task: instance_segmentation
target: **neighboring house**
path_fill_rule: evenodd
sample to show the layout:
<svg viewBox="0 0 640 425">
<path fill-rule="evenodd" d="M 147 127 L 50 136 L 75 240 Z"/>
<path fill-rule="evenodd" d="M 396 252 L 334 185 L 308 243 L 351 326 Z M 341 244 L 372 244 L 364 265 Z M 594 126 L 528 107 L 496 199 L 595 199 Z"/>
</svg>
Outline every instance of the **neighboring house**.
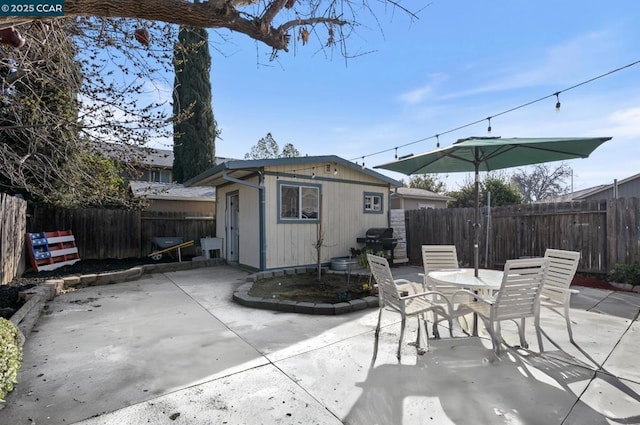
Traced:
<svg viewBox="0 0 640 425">
<path fill-rule="evenodd" d="M 215 218 L 215 190 L 210 187 L 194 187 L 186 188 L 182 185 L 173 183 L 172 166 L 173 168 L 174 155 L 172 150 L 149 148 L 139 148 L 127 147 L 136 151 L 132 155 L 138 165 L 137 169 L 141 174 L 134 179 L 129 181 L 129 186 L 134 197 L 145 197 L 150 201 L 146 211 L 169 212 L 190 212 L 204 214 L 208 217 Z M 216 157 L 216 165 L 225 161 L 229 158 Z M 131 176 L 124 176 L 129 180 Z"/>
<path fill-rule="evenodd" d="M 133 180 L 150 182 L 173 183 L 173 176 L 172 171 L 174 160 L 174 154 L 172 150 L 149 148 L 138 148 L 134 156 L 138 165 L 136 168 L 142 174 L 132 179 Z M 215 157 L 215 163 L 216 165 L 230 159 L 229 158 Z"/>
<path fill-rule="evenodd" d="M 615 180 L 612 184 L 605 185 L 601 185 L 573 192 L 546 200 L 543 202 L 562 202 L 586 200 L 593 201 L 623 198 L 628 198 L 635 197 L 640 198 L 640 173 L 619 181 Z"/>
<path fill-rule="evenodd" d="M 150 149 L 145 152 L 138 162 L 140 164 L 137 170 L 143 174 L 141 176 L 136 178 L 136 180 L 151 182 L 172 183 L 173 181 L 172 169 L 174 160 L 174 155 L 172 150 L 156 149 Z"/>
<path fill-rule="evenodd" d="M 321 237 L 321 263 L 328 263 L 331 258 L 349 255 L 351 248 L 358 248 L 356 238 L 365 236 L 367 229 L 377 227 L 389 227 L 389 195 L 392 188 L 401 186 L 400 182 L 336 156 L 317 156 L 256 160 L 230 160 L 218 165 L 186 182 L 185 187 L 209 185 L 216 188 L 217 201 L 216 212 L 216 236 L 224 238 L 226 261 L 257 270 L 316 265 L 318 253 L 315 247 Z"/>
<path fill-rule="evenodd" d="M 390 196 L 392 209 L 414 210 L 418 209 L 439 208 L 446 208 L 447 201 L 454 200 L 454 198 L 438 194 L 427 190 L 414 188 L 400 187 L 393 190 L 392 191 Z"/>
<path fill-rule="evenodd" d="M 138 181 L 131 181 L 129 185 L 132 195 L 137 198 L 143 197 L 149 200 L 149 205 L 146 209 L 147 211 L 166 212 L 179 212 L 186 211 L 200 213 L 212 218 L 215 218 L 215 199 L 216 201 L 215 189 L 209 186 L 199 187 L 189 187 L 187 188 L 180 184 L 161 183 Z"/>
</svg>

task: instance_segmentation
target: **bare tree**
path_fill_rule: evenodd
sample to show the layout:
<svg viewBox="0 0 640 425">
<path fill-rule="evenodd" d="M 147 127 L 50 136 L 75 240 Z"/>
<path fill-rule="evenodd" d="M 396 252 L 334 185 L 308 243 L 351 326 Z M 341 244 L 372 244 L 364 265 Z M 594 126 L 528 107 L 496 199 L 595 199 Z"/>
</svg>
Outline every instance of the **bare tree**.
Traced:
<svg viewBox="0 0 640 425">
<path fill-rule="evenodd" d="M 56 202 L 57 192 L 67 190 L 64 203 L 90 201 L 97 206 L 116 201 L 112 196 L 124 193 L 123 182 L 113 178 L 113 168 L 95 173 L 88 164 L 93 163 L 106 167 L 123 166 L 127 175 L 134 175 L 137 162 L 144 157 L 147 143 L 152 140 L 171 140 L 173 124 L 188 116 L 189 111 L 167 112 L 166 99 L 172 96 L 157 94 L 173 86 L 165 77 L 172 74 L 172 60 L 178 25 L 229 30 L 244 34 L 272 48 L 272 57 L 296 44 L 305 45 L 314 40 L 322 49 L 338 49 L 347 58 L 346 41 L 364 14 L 375 14 L 375 9 L 366 2 L 336 2 L 332 0 L 274 0 L 265 2 L 254 0 L 215 0 L 204 2 L 181 0 L 121 0 L 114 2 L 91 0 L 65 0 L 65 16 L 44 18 L 0 16 L 0 138 L 0 188 L 13 192 L 24 192 L 46 202 Z M 404 11 L 411 20 L 414 14 L 393 0 L 383 0 L 379 3 L 385 8 Z M 108 187 L 96 179 L 103 174 L 114 190 L 105 193 L 95 189 Z M 52 94 L 60 95 L 66 91 L 71 95 L 64 103 L 64 110 L 57 110 L 61 104 Z M 286 145 L 287 156 L 296 153 Z M 114 165 L 104 158 L 118 160 Z M 103 193 L 105 198 L 90 196 Z"/>
<path fill-rule="evenodd" d="M 88 19 L 51 21 L 46 24 L 38 21 L 24 26 L 32 36 L 20 50 L 0 43 L 0 148 L 0 189 L 10 193 L 22 193 L 34 200 L 66 206 L 99 206 L 127 204 L 127 189 L 122 174 L 135 175 L 137 160 L 146 156 L 144 147 L 149 140 L 171 136 L 172 117 L 164 111 L 163 101 L 155 101 L 150 93 L 161 80 L 153 76 L 165 75 L 164 65 L 170 66 L 173 46 L 168 37 L 151 53 L 140 40 L 118 38 L 124 29 L 133 29 L 133 23 L 122 19 L 104 22 Z M 172 33 L 172 29 L 165 25 L 148 26 L 156 35 Z"/>
<path fill-rule="evenodd" d="M 64 17 L 69 18 L 81 17 L 122 18 L 129 18 L 169 23 L 194 27 L 226 29 L 244 34 L 271 47 L 275 51 L 288 51 L 292 40 L 299 41 L 303 46 L 311 39 L 322 40 L 320 45 L 333 46 L 337 44 L 344 48 L 343 42 L 357 22 L 357 16 L 362 13 L 370 13 L 373 7 L 366 1 L 360 3 L 329 0 L 273 0 L 269 1 L 247 0 L 212 0 L 201 3 L 196 3 L 184 0 L 120 0 L 116 2 L 106 2 L 102 0 L 64 0 Z M 2 38 L 6 40 L 19 40 L 21 36 L 18 27 L 26 22 L 31 22 L 34 18 L 3 16 L 0 20 L 0 30 L 14 27 Z M 382 5 L 400 9 L 415 18 L 415 15 L 393 0 L 383 0 Z"/>
<path fill-rule="evenodd" d="M 511 178 L 512 182 L 517 186 L 523 198 L 523 203 L 529 204 L 542 201 L 563 194 L 568 193 L 569 187 L 565 180 L 572 175 L 572 169 L 567 164 L 563 162 L 557 168 L 552 168 L 546 164 L 538 164 L 526 169 L 520 169 L 513 174 Z"/>
</svg>

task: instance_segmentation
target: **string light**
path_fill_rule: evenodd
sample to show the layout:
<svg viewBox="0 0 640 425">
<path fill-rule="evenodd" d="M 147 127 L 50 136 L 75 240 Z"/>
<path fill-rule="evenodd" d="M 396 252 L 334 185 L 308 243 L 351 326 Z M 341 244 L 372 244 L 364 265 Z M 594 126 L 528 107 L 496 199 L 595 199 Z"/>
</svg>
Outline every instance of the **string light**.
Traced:
<svg viewBox="0 0 640 425">
<path fill-rule="evenodd" d="M 437 133 L 436 136 L 437 142 L 436 147 L 439 148 L 440 148 L 439 136 Z"/>
<path fill-rule="evenodd" d="M 363 160 L 362 165 L 362 169 L 365 169 L 365 164 L 364 160 L 365 158 L 363 155 L 362 160 Z"/>
<path fill-rule="evenodd" d="M 337 166 L 335 169 L 334 167 L 334 171 L 333 174 L 336 175 L 338 174 Z"/>
<path fill-rule="evenodd" d="M 640 59 L 609 71 L 556 92 L 530 101 L 500 112 L 493 115 L 489 118 L 495 118 L 542 101 L 554 96 L 557 98 L 556 107 L 556 111 L 559 112 L 560 108 L 559 94 L 579 87 L 611 75 L 618 72 L 637 65 L 640 64 Z M 393 149 L 401 148 L 422 142 L 434 138 L 438 139 L 437 146 L 439 149 L 439 135 L 445 135 L 476 125 L 488 119 L 486 117 L 448 130 L 433 136 L 426 137 L 403 144 L 396 147 L 382 150 L 366 155 L 367 156 L 373 156 L 391 151 Z M 352 158 L 351 161 L 356 161 L 357 158 Z"/>
<path fill-rule="evenodd" d="M 395 151 L 395 159 L 398 159 L 397 149 L 398 149 L 396 146 Z"/>
<path fill-rule="evenodd" d="M 296 179 L 297 178 L 296 174 L 296 170 L 294 168 L 293 173 L 293 178 Z"/>
<path fill-rule="evenodd" d="M 315 179 L 316 176 L 315 171 L 315 167 L 312 167 L 312 173 L 311 178 L 314 179 Z"/>
<path fill-rule="evenodd" d="M 491 123 L 491 117 L 487 117 L 488 125 L 487 130 L 487 134 L 489 134 L 490 135 L 492 130 Z"/>
</svg>

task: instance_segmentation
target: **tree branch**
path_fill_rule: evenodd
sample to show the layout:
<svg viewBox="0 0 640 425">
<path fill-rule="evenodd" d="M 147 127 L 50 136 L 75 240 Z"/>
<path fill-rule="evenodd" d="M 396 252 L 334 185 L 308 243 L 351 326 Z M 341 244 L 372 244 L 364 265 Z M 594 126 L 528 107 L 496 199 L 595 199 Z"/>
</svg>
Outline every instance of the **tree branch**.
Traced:
<svg viewBox="0 0 640 425">
<path fill-rule="evenodd" d="M 261 18 L 256 17 L 246 18 L 233 6 L 254 4 L 254 0 L 223 1 L 219 0 L 200 3 L 193 3 L 183 0 L 121 0 L 117 2 L 106 2 L 102 0 L 65 0 L 65 16 L 58 18 L 67 18 L 80 16 L 111 17 L 131 18 L 165 22 L 174 24 L 204 28 L 224 28 L 245 34 L 254 39 L 260 41 L 276 50 L 288 51 L 288 45 L 290 38 L 286 31 L 296 26 L 320 23 L 328 23 L 341 26 L 349 22 L 337 18 L 315 17 L 302 20 L 289 21 L 277 28 L 271 25 L 272 21 L 285 4 L 286 0 L 274 0 L 265 11 Z M 7 17 L 0 17 L 0 29 L 21 25 L 41 18 Z"/>
</svg>

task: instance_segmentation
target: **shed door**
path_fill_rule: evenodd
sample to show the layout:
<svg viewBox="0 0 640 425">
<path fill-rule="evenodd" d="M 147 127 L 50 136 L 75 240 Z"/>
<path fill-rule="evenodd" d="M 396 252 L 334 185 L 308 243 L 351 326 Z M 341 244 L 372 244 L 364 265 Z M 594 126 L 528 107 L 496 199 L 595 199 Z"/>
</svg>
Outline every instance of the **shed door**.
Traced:
<svg viewBox="0 0 640 425">
<path fill-rule="evenodd" d="M 233 192 L 235 193 L 228 194 L 226 200 L 226 225 L 227 245 L 226 249 L 227 255 L 227 261 L 234 262 L 239 262 L 239 224 L 238 226 L 239 218 L 239 201 L 238 192 Z"/>
</svg>

